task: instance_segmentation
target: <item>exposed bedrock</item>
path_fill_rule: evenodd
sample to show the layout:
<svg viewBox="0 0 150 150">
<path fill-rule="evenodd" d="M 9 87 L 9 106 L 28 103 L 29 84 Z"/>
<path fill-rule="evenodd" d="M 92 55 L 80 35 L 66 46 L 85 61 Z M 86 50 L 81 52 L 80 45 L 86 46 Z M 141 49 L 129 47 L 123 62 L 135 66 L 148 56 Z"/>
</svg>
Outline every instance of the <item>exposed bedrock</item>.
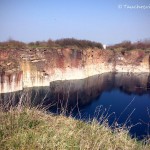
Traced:
<svg viewBox="0 0 150 150">
<path fill-rule="evenodd" d="M 0 93 L 9 92 L 19 90 L 26 87 L 45 86 L 49 86 L 50 82 L 58 80 L 64 80 L 81 79 L 86 78 L 90 76 L 96 75 L 108 72 L 118 72 L 141 73 L 145 72 L 149 73 L 149 53 L 145 53 L 144 51 L 140 50 L 124 51 L 116 52 L 109 50 L 92 49 L 80 50 L 73 49 L 67 48 L 62 49 L 49 50 L 43 49 L 35 49 L 33 50 L 27 49 L 20 51 L 15 52 L 16 51 L 6 52 L 0 52 L 0 82 L 1 80 L 0 87 Z M 12 57 L 14 52 L 16 57 Z M 15 87 L 14 83 L 18 83 Z"/>
</svg>

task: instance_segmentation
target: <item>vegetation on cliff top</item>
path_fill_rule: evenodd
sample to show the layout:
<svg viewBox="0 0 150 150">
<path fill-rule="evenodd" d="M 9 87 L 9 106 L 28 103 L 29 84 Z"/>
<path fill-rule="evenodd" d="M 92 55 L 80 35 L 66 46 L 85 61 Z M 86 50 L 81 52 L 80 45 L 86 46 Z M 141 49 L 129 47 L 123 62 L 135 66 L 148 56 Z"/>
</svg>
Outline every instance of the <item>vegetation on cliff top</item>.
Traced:
<svg viewBox="0 0 150 150">
<path fill-rule="evenodd" d="M 30 47 L 34 48 L 38 47 L 43 48 L 52 48 L 69 47 L 86 48 L 96 48 L 94 47 L 102 49 L 103 47 L 101 43 L 91 41 L 87 40 L 80 40 L 72 38 L 65 38 L 67 39 L 63 39 L 55 40 L 55 41 L 50 39 L 47 41 L 41 41 L 31 42 L 27 44 L 22 42 L 13 40 L 9 40 L 5 42 L 0 42 L 0 48 L 23 48 Z"/>
<path fill-rule="evenodd" d="M 87 40 L 81 40 L 73 38 L 63 38 L 65 39 L 53 40 L 50 39 L 46 41 L 42 41 L 30 42 L 31 43 L 27 43 L 29 44 L 14 40 L 11 39 L 5 42 L 0 42 L 0 49 L 4 49 L 13 48 L 17 49 L 24 48 L 59 48 L 64 48 L 68 47 L 81 48 L 83 49 L 88 48 L 96 48 L 103 49 L 103 45 L 101 43 Z M 107 47 L 107 49 L 112 50 L 126 50 L 126 51 L 138 49 L 145 50 L 150 50 L 150 40 L 146 40 L 144 41 L 140 41 L 132 43 L 131 41 L 124 41 L 120 43 L 112 45 Z"/>
<path fill-rule="evenodd" d="M 108 49 L 113 50 L 125 50 L 126 51 L 138 49 L 143 50 L 150 50 L 150 40 L 146 40 L 144 41 L 140 41 L 133 43 L 130 42 L 132 41 L 124 41 L 122 42 L 108 47 Z"/>
<path fill-rule="evenodd" d="M 0 149 L 6 150 L 11 149 L 20 150 L 20 149 L 24 150 L 29 149 L 59 149 L 63 150 L 68 149 L 68 150 L 79 149 L 85 149 L 94 150 L 99 149 L 106 150 L 110 149 L 111 150 L 146 150 L 150 149 L 150 145 L 147 140 L 147 142 L 140 142 L 135 139 L 131 139 L 127 131 L 121 128 L 117 128 L 112 131 L 108 126 L 106 120 L 101 125 L 95 120 L 89 123 L 86 123 L 82 121 L 76 120 L 71 117 L 66 117 L 62 115 L 58 116 L 54 116 L 53 114 L 46 114 L 46 112 L 35 109 L 34 108 L 30 109 L 25 108 L 21 110 L 16 109 L 12 109 L 8 112 L 0 111 Z"/>
</svg>

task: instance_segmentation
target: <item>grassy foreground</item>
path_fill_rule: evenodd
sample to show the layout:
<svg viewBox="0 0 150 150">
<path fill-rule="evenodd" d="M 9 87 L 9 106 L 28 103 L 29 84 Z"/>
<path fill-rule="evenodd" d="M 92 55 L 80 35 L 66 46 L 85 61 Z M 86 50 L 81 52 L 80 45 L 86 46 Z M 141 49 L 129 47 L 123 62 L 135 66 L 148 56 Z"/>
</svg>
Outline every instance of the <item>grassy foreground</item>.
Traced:
<svg viewBox="0 0 150 150">
<path fill-rule="evenodd" d="M 33 109 L 24 109 L 20 111 L 16 110 L 11 110 L 8 112 L 0 112 L 0 149 L 3 150 L 35 150 L 41 149 L 45 150 L 50 149 L 59 150 L 57 149 L 63 150 L 68 149 L 72 150 L 77 149 L 101 150 L 139 150 L 137 149 L 144 150 L 150 150 L 150 144 L 145 144 L 141 142 L 136 141 L 136 139 L 132 139 L 128 136 L 128 132 L 121 129 L 117 129 L 113 132 L 106 124 L 100 125 L 95 121 L 89 124 L 78 120 L 76 120 L 70 117 L 66 117 L 62 115 L 58 116 L 55 116 L 51 114 L 47 114 L 43 111 L 41 111 L 31 108 Z"/>
</svg>

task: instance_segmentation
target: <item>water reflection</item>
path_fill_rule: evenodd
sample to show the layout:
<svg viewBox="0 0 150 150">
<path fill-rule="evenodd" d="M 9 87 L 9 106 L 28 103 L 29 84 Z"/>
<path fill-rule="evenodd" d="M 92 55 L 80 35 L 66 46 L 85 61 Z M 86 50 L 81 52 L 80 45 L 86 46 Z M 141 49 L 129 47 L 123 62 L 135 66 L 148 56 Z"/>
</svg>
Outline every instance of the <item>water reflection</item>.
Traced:
<svg viewBox="0 0 150 150">
<path fill-rule="evenodd" d="M 120 124 L 128 123 L 126 125 L 136 124 L 140 122 L 143 125 L 137 125 L 130 130 L 131 134 L 141 137 L 149 134 L 150 116 L 148 115 L 150 107 L 150 96 L 149 98 L 150 79 L 149 74 L 145 73 L 140 73 L 136 74 L 130 73 L 106 73 L 99 75 L 80 80 L 63 81 L 59 81 L 51 82 L 49 87 L 44 87 L 28 88 L 18 92 L 13 93 L 1 94 L 0 101 L 1 105 L 7 106 L 7 108 L 10 106 L 20 105 L 24 103 L 31 106 L 37 106 L 46 107 L 51 111 L 57 113 L 61 108 L 65 108 L 68 114 L 71 112 L 73 116 L 82 119 L 89 119 L 89 115 L 92 119 L 96 114 L 98 118 L 102 113 L 102 112 L 98 112 L 100 108 L 104 112 L 103 108 L 107 108 L 107 112 L 108 116 L 114 113 L 109 119 L 110 126 L 115 120 Z M 80 115 L 78 115 L 80 109 Z M 102 105 L 103 107 L 98 107 Z"/>
</svg>

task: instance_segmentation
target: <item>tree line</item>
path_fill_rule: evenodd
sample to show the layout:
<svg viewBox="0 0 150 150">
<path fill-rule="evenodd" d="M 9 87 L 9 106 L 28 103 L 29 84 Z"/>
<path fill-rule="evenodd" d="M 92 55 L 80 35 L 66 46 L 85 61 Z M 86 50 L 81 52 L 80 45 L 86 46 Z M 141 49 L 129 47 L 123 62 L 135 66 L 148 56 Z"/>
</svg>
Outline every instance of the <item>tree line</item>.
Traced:
<svg viewBox="0 0 150 150">
<path fill-rule="evenodd" d="M 52 40 L 50 39 L 46 41 L 39 41 L 27 43 L 24 43 L 19 41 L 13 40 L 9 40 L 5 42 L 0 42 L 0 47 L 8 47 L 19 48 L 23 48 L 27 46 L 34 47 L 46 47 L 50 48 L 57 47 L 65 47 L 72 46 L 80 48 L 93 48 L 95 47 L 101 49 L 103 48 L 103 45 L 101 43 L 97 42 L 95 42 L 87 40 L 80 40 L 72 38 L 64 38 L 66 39 Z"/>
<path fill-rule="evenodd" d="M 126 51 L 131 50 L 138 49 L 145 50 L 150 48 L 150 40 L 146 40 L 142 41 L 138 41 L 133 43 L 130 41 L 124 41 L 120 43 L 110 46 L 107 48 L 113 50 L 121 48 L 120 49 L 128 50 Z"/>
</svg>

